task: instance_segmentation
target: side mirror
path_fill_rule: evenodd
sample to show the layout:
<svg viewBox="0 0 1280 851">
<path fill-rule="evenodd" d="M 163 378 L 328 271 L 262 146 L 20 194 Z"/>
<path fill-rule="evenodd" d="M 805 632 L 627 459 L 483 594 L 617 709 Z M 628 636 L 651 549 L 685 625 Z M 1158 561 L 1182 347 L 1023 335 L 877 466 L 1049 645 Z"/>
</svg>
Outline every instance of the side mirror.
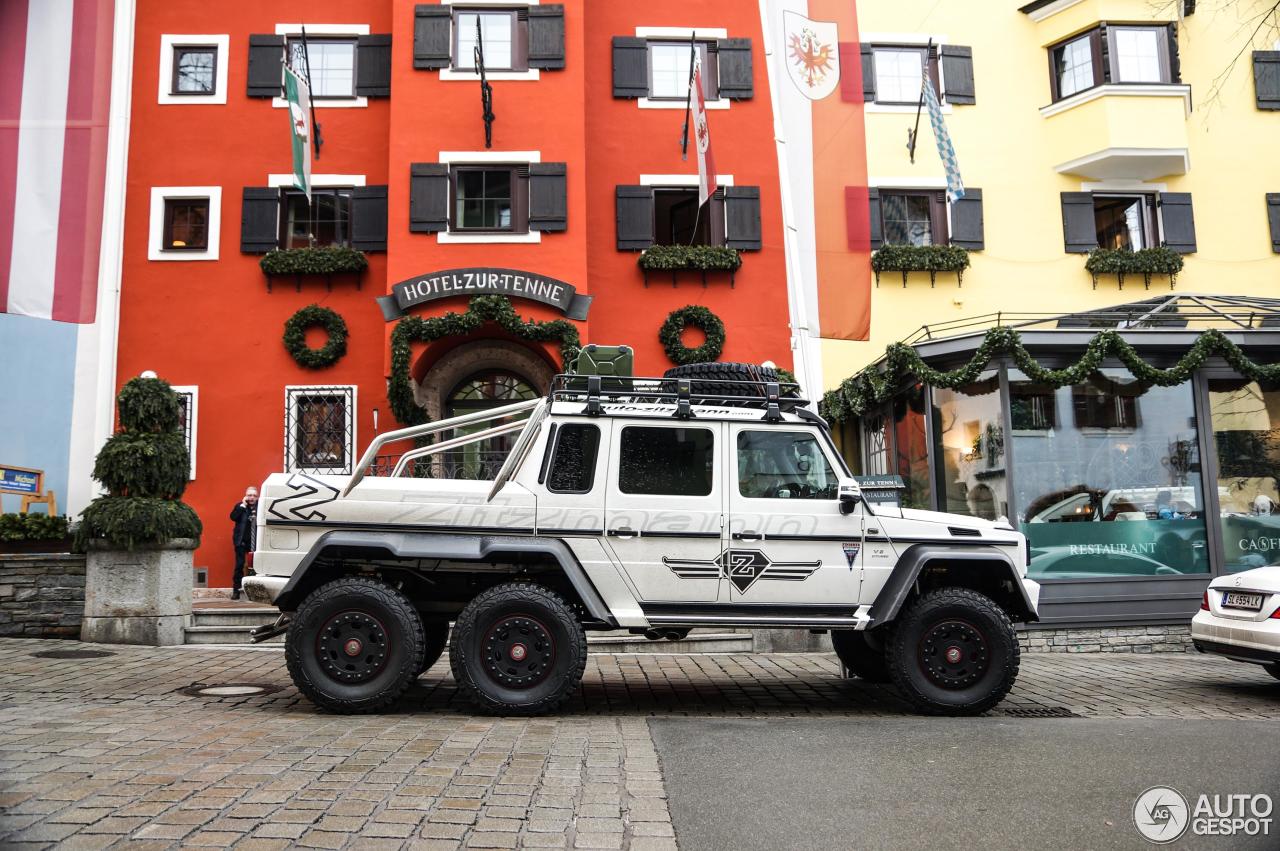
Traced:
<svg viewBox="0 0 1280 851">
<path fill-rule="evenodd" d="M 858 503 L 862 501 L 862 495 L 861 490 L 858 484 L 853 482 L 844 482 L 839 485 L 838 495 L 840 512 L 845 515 L 851 514 L 856 510 Z"/>
</svg>

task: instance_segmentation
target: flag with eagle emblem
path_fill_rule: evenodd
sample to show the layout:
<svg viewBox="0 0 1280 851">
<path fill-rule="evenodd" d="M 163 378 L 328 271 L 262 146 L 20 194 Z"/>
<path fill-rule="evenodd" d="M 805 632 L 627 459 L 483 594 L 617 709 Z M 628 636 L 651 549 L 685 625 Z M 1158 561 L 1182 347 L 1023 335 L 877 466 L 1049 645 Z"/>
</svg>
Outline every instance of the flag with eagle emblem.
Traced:
<svg viewBox="0 0 1280 851">
<path fill-rule="evenodd" d="M 294 186 L 304 191 L 309 203 L 311 199 L 312 150 L 311 137 L 311 106 L 309 86 L 288 64 L 284 65 L 284 85 L 289 108 L 292 144 Z"/>
<path fill-rule="evenodd" d="M 690 81 L 694 121 L 694 128 L 699 174 L 699 206 L 704 205 L 717 189 L 717 178 L 714 159 L 710 145 L 707 117 L 703 94 L 702 69 L 700 61 L 696 61 L 693 74 Z"/>
</svg>

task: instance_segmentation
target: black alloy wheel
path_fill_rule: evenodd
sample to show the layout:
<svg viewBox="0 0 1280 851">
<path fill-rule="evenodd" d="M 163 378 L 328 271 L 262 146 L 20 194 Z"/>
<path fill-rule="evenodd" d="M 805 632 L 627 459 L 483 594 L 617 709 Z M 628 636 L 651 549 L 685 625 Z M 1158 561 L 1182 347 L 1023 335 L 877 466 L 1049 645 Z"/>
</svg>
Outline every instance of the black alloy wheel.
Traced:
<svg viewBox="0 0 1280 851">
<path fill-rule="evenodd" d="M 997 705 L 1013 686 L 1019 670 L 1020 652 L 1016 634 L 1007 614 L 993 600 L 972 589 L 953 587 L 931 591 L 909 602 L 899 614 L 889 637 L 886 659 L 891 680 L 904 698 L 922 713 L 934 715 L 977 715 Z"/>
<path fill-rule="evenodd" d="M 451 667 L 460 688 L 482 710 L 496 714 L 533 715 L 551 712 L 576 691 L 586 664 L 586 638 L 576 613 L 565 599 L 549 589 L 526 582 L 513 582 L 489 588 L 472 599 L 456 619 L 449 650 Z"/>
<path fill-rule="evenodd" d="M 401 592 L 371 577 L 343 577 L 316 588 L 302 603 L 293 617 L 286 639 L 286 664 L 293 681 L 301 693 L 322 709 L 345 714 L 375 712 L 391 706 L 415 679 L 424 651 L 423 623 L 411 603 Z"/>
</svg>

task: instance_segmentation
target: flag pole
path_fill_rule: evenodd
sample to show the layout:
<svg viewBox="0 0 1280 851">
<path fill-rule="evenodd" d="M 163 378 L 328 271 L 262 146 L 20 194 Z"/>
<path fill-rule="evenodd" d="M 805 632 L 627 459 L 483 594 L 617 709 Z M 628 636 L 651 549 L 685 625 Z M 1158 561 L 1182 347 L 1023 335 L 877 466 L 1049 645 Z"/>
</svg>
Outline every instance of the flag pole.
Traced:
<svg viewBox="0 0 1280 851">
<path fill-rule="evenodd" d="M 309 96 L 314 153 L 317 161 L 320 157 L 320 152 L 322 143 L 320 126 L 316 120 L 314 108 L 314 91 L 309 60 L 309 51 L 305 29 L 305 26 L 301 26 L 301 38 L 304 50 L 303 54 L 306 78 Z"/>
<path fill-rule="evenodd" d="M 924 102 L 924 85 L 929 85 L 929 58 L 932 47 L 932 38 L 930 37 L 927 44 L 924 61 L 922 68 L 922 84 L 917 111 L 915 122 L 915 128 L 909 132 L 908 148 L 909 152 L 909 160 L 913 164 L 921 112 Z"/>
<path fill-rule="evenodd" d="M 686 87 L 687 92 L 686 99 L 686 113 L 683 126 L 681 143 L 682 161 L 687 159 L 687 146 L 691 111 L 692 85 L 696 54 L 696 30 L 691 30 L 690 45 L 690 58 L 688 79 Z"/>
</svg>

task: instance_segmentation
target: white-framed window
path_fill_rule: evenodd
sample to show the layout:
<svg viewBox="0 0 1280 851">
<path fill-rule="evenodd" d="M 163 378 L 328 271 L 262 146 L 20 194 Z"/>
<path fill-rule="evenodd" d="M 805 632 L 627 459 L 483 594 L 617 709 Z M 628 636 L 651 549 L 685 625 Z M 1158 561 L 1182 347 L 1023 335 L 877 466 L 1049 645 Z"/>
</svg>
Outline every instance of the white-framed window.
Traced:
<svg viewBox="0 0 1280 851">
<path fill-rule="evenodd" d="M 156 261 L 186 261 L 217 260 L 219 256 L 221 186 L 198 187 L 152 187 L 149 230 L 148 259 Z"/>
<path fill-rule="evenodd" d="M 304 56 L 310 58 L 313 103 L 316 108 L 367 107 L 368 98 L 355 95 L 358 56 L 357 41 L 359 36 L 371 34 L 368 24 L 306 24 L 307 48 L 304 54 L 301 38 L 303 25 L 290 23 L 275 25 L 275 34 L 285 37 L 289 57 L 296 68 L 305 67 Z M 271 100 L 274 108 L 288 108 L 288 101 L 281 96 Z"/>
<path fill-rule="evenodd" d="M 227 104 L 227 70 L 229 63 L 229 34 L 162 34 L 161 39 L 159 65 L 158 104 Z"/>
<path fill-rule="evenodd" d="M 449 229 L 437 233 L 437 243 L 541 243 L 542 231 L 528 228 L 528 164 L 541 162 L 540 151 L 474 151 L 470 152 L 441 151 L 438 162 L 450 164 L 449 203 Z"/>
<path fill-rule="evenodd" d="M 723 187 L 734 186 L 735 178 L 730 174 L 717 174 L 717 183 L 720 188 L 705 205 L 698 205 L 698 174 L 641 174 L 639 185 L 653 187 L 654 245 L 724 245 L 727 237 L 724 210 Z"/>
<path fill-rule="evenodd" d="M 298 471 L 325 474 L 350 475 L 353 471 L 356 447 L 356 419 L 357 387 L 353 385 L 310 385 L 306 386 L 286 386 L 285 391 L 285 405 L 284 468 L 286 472 Z"/>
<path fill-rule="evenodd" d="M 716 40 L 729 37 L 725 28 L 701 27 L 695 29 L 680 27 L 635 27 L 635 37 L 647 39 L 647 49 L 649 95 L 637 99 L 638 107 L 644 109 L 686 109 L 690 55 L 690 36 L 696 32 L 696 47 L 702 67 L 704 106 L 708 111 L 730 109 L 732 99 L 720 97 L 718 77 L 718 56 L 715 51 Z"/>
<path fill-rule="evenodd" d="M 189 480 L 194 481 L 196 477 L 197 444 L 198 428 L 198 386 L 173 385 L 172 389 L 178 395 L 181 411 L 181 427 L 189 454 L 190 461 Z"/>
</svg>

